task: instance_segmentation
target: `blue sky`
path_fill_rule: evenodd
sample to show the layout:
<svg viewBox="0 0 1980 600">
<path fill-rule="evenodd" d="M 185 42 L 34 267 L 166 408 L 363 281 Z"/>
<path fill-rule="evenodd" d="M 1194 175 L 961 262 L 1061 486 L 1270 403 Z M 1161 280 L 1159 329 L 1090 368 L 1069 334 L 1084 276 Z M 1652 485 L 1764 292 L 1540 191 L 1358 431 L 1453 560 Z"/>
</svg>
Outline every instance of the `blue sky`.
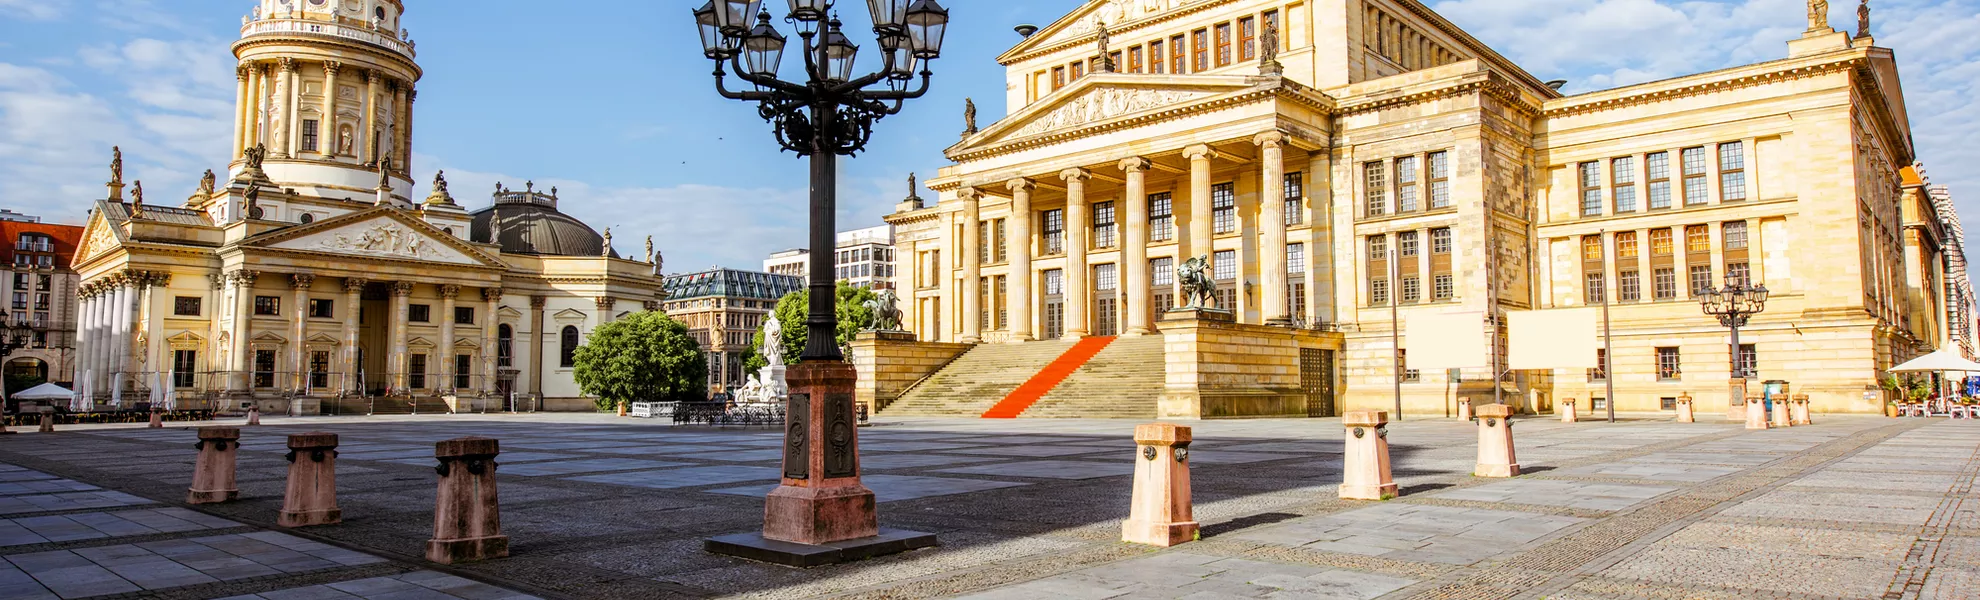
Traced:
<svg viewBox="0 0 1980 600">
<path fill-rule="evenodd" d="M 565 210 L 599 227 L 611 226 L 624 251 L 654 234 L 672 272 L 716 265 L 756 268 L 768 253 L 803 243 L 806 163 L 779 149 L 750 105 L 717 97 L 687 12 L 701 0 L 546 2 L 409 0 L 406 19 L 425 71 L 415 112 L 415 170 L 422 181 L 444 167 L 456 198 L 472 208 L 484 205 L 495 183 L 559 185 Z M 90 199 L 101 197 L 110 145 L 123 145 L 129 178 L 146 180 L 151 202 L 175 202 L 193 190 L 201 170 L 224 171 L 232 128 L 235 62 L 228 49 L 251 0 L 0 0 L 0 206 L 79 224 Z M 1783 57 L 1804 24 L 1804 0 L 1430 0 L 1429 5 L 1543 79 L 1569 79 L 1572 93 Z M 840 229 L 876 224 L 905 193 L 909 171 L 927 176 L 945 163 L 940 151 L 958 140 L 964 97 L 975 98 L 986 125 L 1005 113 L 1003 71 L 993 58 L 1020 39 L 1010 29 L 1019 23 L 1047 24 L 1078 4 L 1070 0 L 949 0 L 955 25 L 930 94 L 879 124 L 869 152 L 842 164 Z M 1980 129 L 1980 17 L 1980 0 L 1876 0 L 1873 33 L 1899 56 L 1919 151 L 1934 182 L 1951 184 L 1964 212 L 1980 215 L 1980 150 L 1970 143 Z M 1855 3 L 1832 0 L 1834 24 L 1853 27 Z M 848 21 L 864 21 L 862 2 L 842 0 Z"/>
</svg>

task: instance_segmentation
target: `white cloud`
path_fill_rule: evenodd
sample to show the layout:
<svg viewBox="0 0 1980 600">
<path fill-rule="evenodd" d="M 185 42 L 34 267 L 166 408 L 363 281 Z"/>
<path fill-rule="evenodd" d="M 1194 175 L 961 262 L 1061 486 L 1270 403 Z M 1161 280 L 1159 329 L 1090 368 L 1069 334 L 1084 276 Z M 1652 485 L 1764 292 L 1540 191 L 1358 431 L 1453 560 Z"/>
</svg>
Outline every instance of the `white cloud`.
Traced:
<svg viewBox="0 0 1980 600">
<path fill-rule="evenodd" d="M 68 4 L 68 0 L 0 0 L 0 21 L 7 17 L 12 17 L 30 21 L 44 21 L 58 19 Z"/>
</svg>

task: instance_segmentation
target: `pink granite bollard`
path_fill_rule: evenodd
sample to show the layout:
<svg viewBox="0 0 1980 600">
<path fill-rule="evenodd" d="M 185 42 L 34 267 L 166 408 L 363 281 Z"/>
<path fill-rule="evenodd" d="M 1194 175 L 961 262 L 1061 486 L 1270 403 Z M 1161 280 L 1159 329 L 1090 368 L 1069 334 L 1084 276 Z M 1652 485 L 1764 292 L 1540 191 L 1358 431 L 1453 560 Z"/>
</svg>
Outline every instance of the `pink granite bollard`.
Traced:
<svg viewBox="0 0 1980 600">
<path fill-rule="evenodd" d="M 1392 476 L 1386 433 L 1387 416 L 1385 411 L 1352 411 L 1343 416 L 1343 424 L 1346 429 L 1343 482 L 1339 489 L 1339 496 L 1345 499 L 1386 500 L 1397 496 L 1397 488 Z"/>
<path fill-rule="evenodd" d="M 239 429 L 234 427 L 203 427 L 198 429 L 199 440 L 194 446 L 199 452 L 195 465 L 193 480 L 188 492 L 187 503 L 192 504 L 220 503 L 235 500 L 239 493 L 235 483 L 236 471 L 236 460 L 240 434 Z"/>
<path fill-rule="evenodd" d="M 337 454 L 338 436 L 333 433 L 311 432 L 288 436 L 286 458 L 290 463 L 283 507 L 278 516 L 278 526 L 293 527 L 333 524 L 341 522 L 341 512 L 336 502 L 335 462 Z"/>
<path fill-rule="evenodd" d="M 1759 396 L 1750 396 L 1745 399 L 1746 417 L 1745 428 L 1751 430 L 1762 430 L 1770 428 L 1764 404 Z"/>
<path fill-rule="evenodd" d="M 1519 475 L 1520 468 L 1517 462 L 1509 417 L 1513 414 L 1511 407 L 1503 404 L 1488 404 L 1478 408 L 1479 427 L 1478 454 L 1474 475 L 1480 477 L 1513 477 Z"/>
<path fill-rule="evenodd" d="M 149 423 L 147 428 L 162 428 L 162 411 L 161 407 L 155 405 L 150 408 Z"/>
<path fill-rule="evenodd" d="M 1565 398 L 1560 404 L 1558 410 L 1560 414 L 1561 423 L 1574 423 L 1578 421 L 1577 410 L 1574 398 Z"/>
<path fill-rule="evenodd" d="M 1809 405 L 1809 397 L 1805 394 L 1794 394 L 1791 400 L 1791 416 L 1793 425 L 1811 425 L 1812 422 Z"/>
<path fill-rule="evenodd" d="M 1134 438 L 1139 448 L 1136 458 L 1130 518 L 1123 522 L 1123 541 L 1167 547 L 1195 540 L 1199 527 L 1193 516 L 1188 462 L 1189 446 L 1192 439 L 1191 428 L 1167 423 L 1137 425 Z"/>
<path fill-rule="evenodd" d="M 247 413 L 247 418 L 246 425 L 252 426 L 256 426 L 260 425 L 260 412 L 257 404 L 250 406 Z"/>
<path fill-rule="evenodd" d="M 1749 417 L 1745 403 L 1749 396 L 1747 392 L 1747 380 L 1743 378 L 1732 378 L 1729 383 L 1728 394 L 1727 421 L 1740 421 Z"/>
<path fill-rule="evenodd" d="M 447 564 L 508 557 L 508 537 L 501 534 L 495 472 L 497 464 L 495 458 L 499 453 L 499 441 L 491 438 L 465 437 L 436 443 L 437 472 L 439 477 L 434 518 L 434 537 L 427 543 L 426 560 Z"/>
<path fill-rule="evenodd" d="M 1682 423 L 1695 423 L 1695 414 L 1692 402 L 1692 398 L 1688 395 L 1682 395 L 1676 398 L 1677 422 Z"/>
<path fill-rule="evenodd" d="M 1473 417 L 1473 406 L 1470 398 L 1460 398 L 1457 407 L 1457 419 L 1463 421 L 1470 421 Z"/>
<path fill-rule="evenodd" d="M 51 406 L 42 406 L 40 409 L 40 421 L 38 433 L 51 433 L 55 432 L 55 423 L 54 408 Z"/>
<path fill-rule="evenodd" d="M 1772 427 L 1779 428 L 1786 428 L 1792 425 L 1790 401 L 1784 398 L 1777 398 L 1773 403 L 1771 414 Z"/>
</svg>

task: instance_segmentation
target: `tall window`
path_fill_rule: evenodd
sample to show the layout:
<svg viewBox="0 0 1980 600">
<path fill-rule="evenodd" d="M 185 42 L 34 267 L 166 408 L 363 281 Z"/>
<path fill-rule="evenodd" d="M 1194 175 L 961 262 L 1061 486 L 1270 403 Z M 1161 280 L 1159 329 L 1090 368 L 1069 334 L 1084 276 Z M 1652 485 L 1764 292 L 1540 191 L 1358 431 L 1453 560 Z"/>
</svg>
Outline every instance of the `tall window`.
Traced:
<svg viewBox="0 0 1980 600">
<path fill-rule="evenodd" d="M 1384 305 L 1390 302 L 1389 294 L 1388 279 L 1385 277 L 1377 277 L 1370 280 L 1369 296 L 1371 305 Z"/>
<path fill-rule="evenodd" d="M 1587 369 L 1587 376 L 1589 381 L 1603 381 L 1607 379 L 1607 361 L 1606 350 L 1602 348 L 1596 348 L 1596 367 Z"/>
<path fill-rule="evenodd" d="M 1094 248 L 1111 248 L 1115 246 L 1115 210 L 1114 203 L 1110 201 L 1094 203 L 1093 222 Z"/>
<path fill-rule="evenodd" d="M 1397 354 L 1398 358 L 1397 362 L 1403 367 L 1402 379 L 1406 382 L 1414 382 L 1420 380 L 1420 371 L 1408 368 L 1407 353 L 1407 349 L 1398 349 Z"/>
<path fill-rule="evenodd" d="M 1149 67 L 1149 72 L 1153 74 L 1162 74 L 1166 72 L 1166 62 L 1165 45 L 1163 41 L 1158 39 L 1148 43 Z"/>
<path fill-rule="evenodd" d="M 1419 276 L 1409 275 L 1401 278 L 1401 285 L 1402 301 L 1406 303 L 1415 303 L 1421 301 L 1421 288 Z"/>
<path fill-rule="evenodd" d="M 1586 262 L 1599 262 L 1603 260 L 1604 254 L 1603 241 L 1601 235 L 1588 235 L 1581 238 L 1582 259 Z"/>
<path fill-rule="evenodd" d="M 1678 379 L 1681 373 L 1679 349 L 1675 347 L 1655 347 L 1657 363 L 1657 376 L 1660 381 L 1673 381 Z"/>
<path fill-rule="evenodd" d="M 1447 208 L 1451 206 L 1451 201 L 1449 183 L 1449 154 L 1446 150 L 1428 154 L 1429 174 L 1430 209 Z"/>
<path fill-rule="evenodd" d="M 1674 269 L 1668 267 L 1656 268 L 1653 273 L 1654 283 L 1654 300 L 1671 300 L 1676 298 L 1676 286 Z"/>
<path fill-rule="evenodd" d="M 422 353 L 416 353 L 409 356 L 408 379 L 408 387 L 414 389 L 427 389 L 427 355 Z"/>
<path fill-rule="evenodd" d="M 1398 234 L 1399 255 L 1404 258 L 1411 258 L 1419 256 L 1420 251 L 1418 231 L 1403 231 Z"/>
<path fill-rule="evenodd" d="M 1672 230 L 1668 228 L 1659 228 L 1651 231 L 1652 256 L 1669 256 L 1673 255 L 1673 247 Z"/>
<path fill-rule="evenodd" d="M 1668 152 L 1658 152 L 1646 155 L 1648 196 L 1650 209 L 1667 209 L 1671 207 L 1670 167 Z"/>
<path fill-rule="evenodd" d="M 1581 207 L 1582 216 L 1600 216 L 1602 208 L 1602 193 L 1600 188 L 1601 178 L 1601 164 L 1597 162 L 1587 162 L 1579 164 Z"/>
<path fill-rule="evenodd" d="M 562 330 L 560 336 L 560 367 L 574 367 L 575 361 L 575 353 L 579 345 L 580 334 L 576 326 L 565 326 Z"/>
<path fill-rule="evenodd" d="M 1443 273 L 1433 275 L 1433 300 L 1439 301 L 1450 300 L 1454 298 L 1454 281 L 1452 275 Z"/>
<path fill-rule="evenodd" d="M 1370 235 L 1367 239 L 1368 259 L 1371 261 L 1383 261 L 1389 259 L 1388 252 L 1388 245 L 1386 235 Z"/>
<path fill-rule="evenodd" d="M 1233 62 L 1232 43 L 1232 25 L 1227 22 L 1215 25 L 1216 66 L 1221 67 L 1229 65 Z"/>
<path fill-rule="evenodd" d="M 309 386 L 313 389 L 321 389 L 329 387 L 329 368 L 330 352 L 318 350 L 310 352 L 309 365 Z"/>
<path fill-rule="evenodd" d="M 1748 247 L 1747 226 L 1746 221 L 1731 221 L 1722 224 L 1722 237 L 1724 248 L 1728 250 L 1743 250 Z"/>
<path fill-rule="evenodd" d="M 498 328 L 498 345 L 497 349 L 498 367 L 511 367 L 513 362 L 513 348 L 514 334 L 512 326 L 508 324 L 500 324 Z"/>
<path fill-rule="evenodd" d="M 1718 144 L 1719 158 L 1720 192 L 1722 201 L 1741 201 L 1747 198 L 1745 167 L 1745 160 L 1742 141 Z"/>
<path fill-rule="evenodd" d="M 1694 225 L 1685 227 L 1686 251 L 1688 255 L 1698 255 L 1707 254 L 1711 251 L 1709 235 L 1709 229 L 1703 225 Z"/>
<path fill-rule="evenodd" d="M 1419 207 L 1417 190 L 1418 174 L 1418 164 L 1416 156 L 1406 156 L 1395 159 L 1395 178 L 1397 190 L 1398 212 L 1415 212 Z"/>
<path fill-rule="evenodd" d="M 1151 305 L 1159 313 L 1175 306 L 1174 299 L 1175 269 L 1173 257 L 1161 257 L 1150 260 L 1151 278 L 1151 284 L 1154 300 Z"/>
<path fill-rule="evenodd" d="M 1741 344 L 1739 347 L 1739 365 L 1741 372 L 1739 376 L 1750 378 L 1757 378 L 1758 369 L 1757 348 L 1755 344 Z"/>
<path fill-rule="evenodd" d="M 1452 249 L 1452 242 L 1451 229 L 1447 227 L 1437 228 L 1431 230 L 1432 250 L 1432 254 L 1449 254 Z"/>
<path fill-rule="evenodd" d="M 1066 68 L 1062 66 L 1052 68 L 1052 90 L 1056 92 L 1066 84 Z"/>
<path fill-rule="evenodd" d="M 1695 293 L 1704 290 L 1709 289 L 1713 287 L 1712 271 L 1710 265 L 1691 265 L 1689 271 L 1689 280 L 1690 288 Z"/>
<path fill-rule="evenodd" d="M 1285 175 L 1284 180 L 1284 210 L 1285 224 L 1289 226 L 1303 224 L 1303 172 L 1293 172 Z"/>
<path fill-rule="evenodd" d="M 1598 271 L 1590 271 L 1585 274 L 1586 297 L 1585 304 L 1598 304 L 1606 302 L 1606 288 L 1605 273 Z"/>
<path fill-rule="evenodd" d="M 1700 147 L 1686 148 L 1681 151 L 1682 170 L 1684 190 L 1684 202 L 1686 206 L 1701 205 L 1708 203 L 1708 196 L 1705 147 Z"/>
<path fill-rule="evenodd" d="M 1009 321 L 1008 316 L 1008 302 L 999 301 L 997 305 L 997 311 L 995 317 L 995 330 L 1007 330 Z M 996 297 L 1000 299 L 1008 298 L 1008 279 L 1006 275 L 999 275 L 994 277 Z"/>
<path fill-rule="evenodd" d="M 472 389 L 472 356 L 467 354 L 459 354 L 455 356 L 454 371 L 454 382 L 453 387 L 460 390 Z"/>
<path fill-rule="evenodd" d="M 1200 72 L 1210 69 L 1209 45 L 1210 43 L 1208 30 L 1198 29 L 1192 33 L 1192 72 Z"/>
<path fill-rule="evenodd" d="M 319 146 L 318 137 L 318 129 L 319 121 L 312 119 L 303 119 L 301 131 L 302 139 L 302 151 L 313 152 L 317 151 Z"/>
<path fill-rule="evenodd" d="M 1287 244 L 1287 296 L 1290 309 L 1296 319 L 1305 320 L 1306 288 L 1304 277 L 1306 270 L 1305 244 L 1298 242 Z"/>
<path fill-rule="evenodd" d="M 1387 182 L 1384 164 L 1378 160 L 1364 164 L 1366 214 L 1371 217 L 1387 215 Z"/>
<path fill-rule="evenodd" d="M 1043 211 L 1043 230 L 1044 254 L 1051 255 L 1064 253 L 1065 232 L 1064 209 L 1055 209 Z"/>
<path fill-rule="evenodd" d="M 1252 17 L 1243 17 L 1238 20 L 1238 42 L 1239 60 L 1244 61 L 1254 60 L 1257 56 L 1257 50 L 1256 39 L 1257 35 L 1256 20 Z"/>
<path fill-rule="evenodd" d="M 259 388 L 268 388 L 275 386 L 275 350 L 254 350 L 253 361 L 253 386 Z"/>
<path fill-rule="evenodd" d="M 1616 232 L 1615 243 L 1618 260 L 1626 259 L 1633 260 L 1639 258 L 1639 251 L 1637 234 L 1633 231 Z"/>
<path fill-rule="evenodd" d="M 1006 219 L 996 219 L 991 229 L 994 233 L 994 253 L 993 261 L 1000 264 L 1008 262 L 1008 240 Z M 890 259 L 875 256 L 874 260 L 883 262 Z"/>
<path fill-rule="evenodd" d="M 1231 250 L 1213 252 L 1213 266 L 1214 278 L 1219 282 L 1216 293 L 1219 307 L 1225 310 L 1236 310 L 1235 296 L 1237 285 L 1235 284 L 1239 265 L 1236 252 Z"/>
<path fill-rule="evenodd" d="M 1144 55 L 1144 51 L 1143 47 L 1137 45 L 1129 49 L 1127 56 L 1127 73 L 1141 73 L 1143 69 Z"/>
<path fill-rule="evenodd" d="M 1640 279 L 1638 270 L 1631 269 L 1629 270 L 1620 270 L 1618 276 L 1619 300 L 1623 302 L 1635 302 L 1640 300 Z"/>
<path fill-rule="evenodd" d="M 1636 180 L 1634 157 L 1620 157 L 1612 160 L 1611 168 L 1613 181 L 1615 209 L 1618 213 L 1633 212 L 1637 211 Z"/>
<path fill-rule="evenodd" d="M 178 388 L 191 388 L 195 386 L 197 368 L 197 350 L 173 350 L 173 387 Z"/>
<path fill-rule="evenodd" d="M 1174 236 L 1174 227 L 1172 195 L 1168 191 L 1149 195 L 1150 216 L 1149 218 L 1150 240 L 1158 242 L 1172 240 Z"/>
<path fill-rule="evenodd" d="M 1236 232 L 1234 183 L 1227 182 L 1214 185 L 1211 192 L 1214 232 L 1220 234 Z"/>
<path fill-rule="evenodd" d="M 1186 73 L 1187 48 L 1184 35 L 1178 34 L 1171 37 L 1169 42 L 1170 50 L 1170 72 L 1176 74 L 1182 74 Z"/>
<path fill-rule="evenodd" d="M 1726 266 L 1726 283 L 1729 285 L 1735 285 L 1742 286 L 1750 284 L 1749 264 L 1745 262 L 1728 262 Z"/>
</svg>

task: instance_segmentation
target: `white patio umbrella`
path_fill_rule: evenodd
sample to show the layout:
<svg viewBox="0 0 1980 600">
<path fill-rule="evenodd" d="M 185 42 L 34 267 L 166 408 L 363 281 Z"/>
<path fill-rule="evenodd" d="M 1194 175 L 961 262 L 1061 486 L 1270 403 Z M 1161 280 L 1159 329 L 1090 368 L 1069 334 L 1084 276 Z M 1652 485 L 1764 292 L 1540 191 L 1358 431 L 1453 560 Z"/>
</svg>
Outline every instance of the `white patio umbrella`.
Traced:
<svg viewBox="0 0 1980 600">
<path fill-rule="evenodd" d="M 73 397 L 73 391 L 52 383 L 45 383 L 16 393 L 11 396 L 17 400 L 67 400 Z"/>
<path fill-rule="evenodd" d="M 1947 349 L 1942 349 L 1889 369 L 1890 372 L 1944 372 L 1948 371 L 1971 372 L 1980 372 L 1980 364 L 1966 359 L 1957 353 Z"/>
</svg>

